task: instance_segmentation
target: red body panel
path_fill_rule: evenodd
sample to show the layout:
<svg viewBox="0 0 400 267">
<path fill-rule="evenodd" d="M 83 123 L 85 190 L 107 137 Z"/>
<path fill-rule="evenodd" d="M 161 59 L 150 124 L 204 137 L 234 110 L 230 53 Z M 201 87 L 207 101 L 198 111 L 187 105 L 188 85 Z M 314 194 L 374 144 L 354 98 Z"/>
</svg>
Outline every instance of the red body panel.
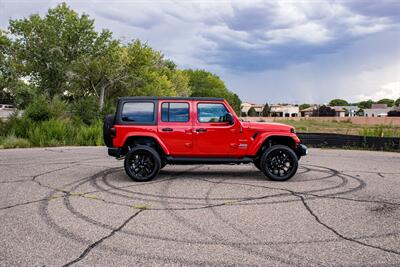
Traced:
<svg viewBox="0 0 400 267">
<path fill-rule="evenodd" d="M 177 156 L 200 157 L 233 157 L 254 156 L 267 138 L 273 136 L 284 136 L 292 138 L 297 145 L 301 142 L 295 133 L 291 131 L 292 127 L 284 124 L 268 123 L 255 123 L 241 122 L 229 104 L 225 101 L 181 100 L 160 100 L 157 107 L 158 119 L 157 125 L 115 125 L 116 135 L 113 141 L 113 146 L 119 148 L 123 147 L 127 139 L 132 136 L 141 136 L 152 137 L 160 144 L 166 155 Z M 223 103 L 227 110 L 233 115 L 234 122 L 231 126 L 229 123 L 203 123 L 198 121 L 197 114 L 197 103 Z M 190 117 L 188 122 L 163 122 L 161 119 L 161 106 L 163 102 L 182 102 L 189 103 Z M 169 128 L 167 132 L 165 128 Z M 199 131 L 205 129 L 206 131 Z"/>
</svg>

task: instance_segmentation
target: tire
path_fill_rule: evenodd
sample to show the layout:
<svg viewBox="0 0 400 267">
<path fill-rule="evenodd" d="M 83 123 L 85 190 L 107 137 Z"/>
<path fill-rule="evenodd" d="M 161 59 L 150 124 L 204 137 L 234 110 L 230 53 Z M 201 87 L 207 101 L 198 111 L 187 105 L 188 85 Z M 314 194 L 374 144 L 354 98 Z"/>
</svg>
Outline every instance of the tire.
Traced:
<svg viewBox="0 0 400 267">
<path fill-rule="evenodd" d="M 104 142 L 107 147 L 112 147 L 113 145 L 113 140 L 110 133 L 110 129 L 113 127 L 115 119 L 115 115 L 113 114 L 109 114 L 104 117 L 103 130 L 103 136 Z"/>
<path fill-rule="evenodd" d="M 274 181 L 285 181 L 289 179 L 294 176 L 297 171 L 298 167 L 298 160 L 297 156 L 293 150 L 289 147 L 284 145 L 276 145 L 267 149 L 263 154 L 261 158 L 260 166 L 263 173 L 269 178 Z"/>
<path fill-rule="evenodd" d="M 157 151 L 151 147 L 144 145 L 137 145 L 126 154 L 124 162 L 124 166 L 126 174 L 133 180 L 137 182 L 146 182 L 152 180 L 159 173 L 161 166 L 161 160 L 159 155 Z"/>
</svg>

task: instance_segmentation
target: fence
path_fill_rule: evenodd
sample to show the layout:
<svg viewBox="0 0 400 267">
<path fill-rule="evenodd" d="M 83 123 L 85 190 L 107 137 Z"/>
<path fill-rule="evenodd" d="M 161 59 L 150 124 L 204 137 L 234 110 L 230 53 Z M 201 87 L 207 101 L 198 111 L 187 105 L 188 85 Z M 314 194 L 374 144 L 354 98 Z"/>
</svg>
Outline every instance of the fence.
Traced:
<svg viewBox="0 0 400 267">
<path fill-rule="evenodd" d="M 379 150 L 396 150 L 400 151 L 400 138 L 394 137 L 372 137 L 364 136 L 348 135 L 338 134 L 316 133 L 298 133 L 299 138 L 301 139 L 304 144 L 309 145 L 313 147 L 333 147 L 337 148 L 352 147 L 365 148 Z"/>
<path fill-rule="evenodd" d="M 346 122 L 350 122 L 357 125 L 387 125 L 400 126 L 400 117 L 242 117 L 243 121 L 258 122 L 256 121 L 269 122 L 273 122 L 277 120 L 279 121 L 286 120 L 293 120 L 297 121 L 306 120 L 327 121 Z"/>
</svg>

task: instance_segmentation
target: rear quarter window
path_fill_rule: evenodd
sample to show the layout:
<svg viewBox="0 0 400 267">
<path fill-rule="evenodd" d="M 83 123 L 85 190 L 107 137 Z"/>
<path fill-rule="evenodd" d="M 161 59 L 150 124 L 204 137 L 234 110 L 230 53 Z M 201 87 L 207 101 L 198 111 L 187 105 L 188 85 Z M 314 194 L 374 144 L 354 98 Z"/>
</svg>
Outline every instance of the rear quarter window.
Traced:
<svg viewBox="0 0 400 267">
<path fill-rule="evenodd" d="M 121 114 L 121 120 L 125 122 L 140 123 L 150 123 L 154 122 L 155 118 L 155 114 L 154 109 L 155 111 L 155 106 L 154 102 L 128 102 L 123 104 L 123 106 Z"/>
</svg>

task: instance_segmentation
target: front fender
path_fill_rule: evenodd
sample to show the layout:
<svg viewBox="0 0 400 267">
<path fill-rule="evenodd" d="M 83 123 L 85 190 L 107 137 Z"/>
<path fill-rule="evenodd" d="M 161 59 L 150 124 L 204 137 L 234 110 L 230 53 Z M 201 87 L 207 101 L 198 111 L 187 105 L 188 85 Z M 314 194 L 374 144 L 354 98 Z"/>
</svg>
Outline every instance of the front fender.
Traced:
<svg viewBox="0 0 400 267">
<path fill-rule="evenodd" d="M 296 145 L 300 143 L 300 140 L 295 133 L 285 132 L 279 133 L 267 132 L 266 132 L 258 134 L 250 147 L 248 151 L 249 155 L 256 155 L 259 150 L 266 141 L 268 138 L 275 137 L 287 137 L 293 139 L 293 140 Z"/>
</svg>

